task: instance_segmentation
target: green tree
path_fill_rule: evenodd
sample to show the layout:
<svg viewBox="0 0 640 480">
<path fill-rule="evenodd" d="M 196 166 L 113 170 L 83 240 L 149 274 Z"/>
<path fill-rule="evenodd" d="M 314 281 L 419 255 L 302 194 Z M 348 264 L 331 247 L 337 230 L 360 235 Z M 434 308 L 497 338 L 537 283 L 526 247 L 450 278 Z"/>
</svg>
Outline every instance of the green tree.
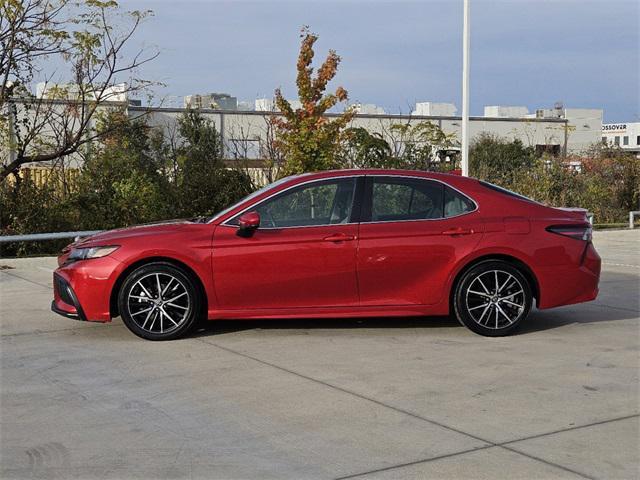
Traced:
<svg viewBox="0 0 640 480">
<path fill-rule="evenodd" d="M 472 176 L 509 188 L 516 176 L 520 175 L 523 170 L 531 169 L 536 163 L 536 157 L 535 150 L 531 147 L 527 147 L 518 139 L 511 141 L 492 135 L 482 134 L 473 141 L 469 154 L 470 171 Z"/>
<path fill-rule="evenodd" d="M 363 127 L 352 127 L 344 131 L 342 147 L 339 154 L 341 165 L 347 168 L 389 168 L 391 157 L 391 149 L 389 145 L 379 133 L 371 133 Z"/>
<path fill-rule="evenodd" d="M 393 154 L 394 158 L 393 167 L 420 170 L 436 170 L 442 167 L 436 156 L 437 150 L 451 147 L 454 143 L 455 134 L 446 134 L 437 124 L 427 121 L 415 123 L 392 124 L 389 130 L 389 135 L 393 140 L 395 148 Z"/>
<path fill-rule="evenodd" d="M 164 219 L 172 213 L 173 195 L 167 178 L 161 174 L 162 160 L 152 156 L 149 136 L 149 128 L 143 120 L 123 121 L 124 112 L 110 112 L 101 121 L 97 129 L 108 132 L 101 136 L 101 140 L 83 165 L 78 183 L 77 193 L 72 201 L 78 213 L 77 224 L 84 229 L 105 229 Z"/>
<path fill-rule="evenodd" d="M 245 173 L 224 168 L 220 136 L 213 123 L 196 110 L 189 110 L 178 119 L 178 132 L 182 141 L 176 152 L 178 168 L 178 175 L 175 183 L 177 212 L 178 216 L 190 217 L 199 216 L 208 216 L 223 209 L 251 192 L 251 180 Z"/>
<path fill-rule="evenodd" d="M 280 174 L 283 176 L 305 172 L 331 169 L 339 166 L 337 156 L 340 146 L 342 133 L 355 114 L 354 109 L 347 109 L 335 119 L 326 118 L 325 113 L 339 103 L 348 100 L 348 92 L 339 86 L 334 93 L 324 94 L 328 84 L 336 74 L 340 59 L 334 50 L 330 50 L 327 57 L 315 76 L 311 65 L 314 55 L 313 47 L 318 38 L 305 27 L 301 32 L 301 44 L 297 64 L 297 77 L 296 81 L 301 108 L 294 109 L 278 88 L 275 93 L 275 102 L 282 116 L 274 115 L 271 120 L 276 129 L 276 139 L 278 148 L 283 152 L 284 164 Z"/>
</svg>

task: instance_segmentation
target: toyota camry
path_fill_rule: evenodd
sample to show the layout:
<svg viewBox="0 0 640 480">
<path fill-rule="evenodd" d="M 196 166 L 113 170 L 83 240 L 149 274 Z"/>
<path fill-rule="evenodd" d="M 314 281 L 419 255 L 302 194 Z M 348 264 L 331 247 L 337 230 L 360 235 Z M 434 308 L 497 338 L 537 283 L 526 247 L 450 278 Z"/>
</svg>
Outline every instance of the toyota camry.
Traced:
<svg viewBox="0 0 640 480">
<path fill-rule="evenodd" d="M 212 217 L 159 223 L 108 231 L 77 240 L 63 250 L 54 273 L 53 312 L 84 321 L 107 322 L 118 315 L 133 333 L 148 340 L 168 340 L 183 336 L 202 319 L 242 319 L 453 315 L 472 331 L 485 336 L 506 336 L 525 321 L 534 303 L 539 310 L 593 300 L 597 296 L 601 261 L 591 241 L 591 228 L 584 209 L 552 208 L 486 182 L 454 175 L 398 170 L 344 170 L 290 176 L 265 187 Z"/>
</svg>

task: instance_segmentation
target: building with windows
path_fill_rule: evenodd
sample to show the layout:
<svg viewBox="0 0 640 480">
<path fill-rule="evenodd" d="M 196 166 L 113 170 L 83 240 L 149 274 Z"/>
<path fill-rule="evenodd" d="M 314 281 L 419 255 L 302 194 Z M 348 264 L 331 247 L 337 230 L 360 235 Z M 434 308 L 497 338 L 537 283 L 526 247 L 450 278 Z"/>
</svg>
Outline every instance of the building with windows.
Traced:
<svg viewBox="0 0 640 480">
<path fill-rule="evenodd" d="M 560 154 L 564 152 L 581 153 L 584 139 L 579 137 L 580 143 L 572 143 L 570 134 L 571 122 L 564 118 L 519 118 L 475 116 L 470 118 L 470 134 L 472 139 L 482 134 L 488 134 L 512 140 L 517 139 L 539 151 Z M 207 109 L 202 108 L 199 112 L 211 121 L 220 134 L 225 156 L 229 161 L 238 160 L 259 160 L 265 158 L 264 151 L 268 148 L 270 131 L 270 117 L 281 113 L 271 110 L 262 110 L 248 111 Z M 352 120 L 350 126 L 364 128 L 373 133 L 377 133 L 391 145 L 397 145 L 400 140 L 396 137 L 391 126 L 395 124 L 415 124 L 426 121 L 436 124 L 446 133 L 454 136 L 456 142 L 461 138 L 461 120 L 460 116 L 382 114 L 383 113 L 357 113 Z M 150 124 L 171 131 L 184 109 L 178 108 L 162 108 L 128 107 L 129 116 L 133 117 L 144 115 Z M 597 125 L 589 140 L 593 143 L 599 142 L 601 126 Z M 336 118 L 339 113 L 328 113 L 327 118 Z"/>
<path fill-rule="evenodd" d="M 638 156 L 640 156 L 640 122 L 631 122 L 627 123 L 618 123 L 602 124 L 602 142 L 608 145 L 618 147 L 625 151 L 634 153 Z"/>
<path fill-rule="evenodd" d="M 238 110 L 238 102 L 237 98 L 225 93 L 212 93 L 208 94 L 199 94 L 189 95 L 184 98 L 184 108 L 201 109 L 213 109 L 234 110 Z"/>
<path fill-rule="evenodd" d="M 485 108 L 484 116 L 470 116 L 470 131 L 471 141 L 484 133 L 509 140 L 517 140 L 541 153 L 555 155 L 572 154 L 579 155 L 602 140 L 626 150 L 640 153 L 640 123 L 628 124 L 602 124 L 603 111 L 599 109 L 576 109 L 557 104 L 553 108 L 537 110 L 532 114 L 523 106 L 490 106 Z M 280 115 L 272 99 L 260 98 L 253 103 L 239 102 L 237 98 L 228 94 L 213 93 L 204 95 L 193 95 L 185 98 L 185 108 L 149 107 L 137 105 L 125 96 L 122 102 L 112 102 L 115 107 L 124 108 L 131 118 L 144 116 L 148 124 L 168 132 L 175 132 L 178 119 L 188 108 L 195 108 L 214 125 L 220 135 L 223 156 L 228 164 L 238 163 L 258 168 L 273 154 L 273 125 L 270 121 L 274 115 Z M 410 114 L 390 114 L 374 104 L 352 105 L 356 112 L 349 127 L 363 128 L 385 140 L 397 152 L 402 151 L 404 139 L 398 137 L 394 124 L 413 125 L 427 121 L 436 125 L 453 138 L 453 145 L 442 155 L 454 157 L 458 154 L 462 122 L 455 105 L 445 103 L 419 102 Z M 33 115 L 33 109 L 24 108 L 31 101 L 27 98 L 14 97 L 11 102 L 17 121 L 24 121 L 19 117 Z M 81 154 L 69 158 L 71 166 L 79 166 L 83 160 Z M 60 109 L 65 109 L 66 99 L 50 100 Z M 293 109 L 302 108 L 299 100 L 289 100 Z M 336 118 L 340 113 L 327 113 L 327 118 Z M 50 135 L 56 135 L 56 128 L 50 128 Z M 41 95 L 46 97 L 46 89 L 41 89 Z M 110 108 L 108 102 L 101 108 Z"/>
</svg>

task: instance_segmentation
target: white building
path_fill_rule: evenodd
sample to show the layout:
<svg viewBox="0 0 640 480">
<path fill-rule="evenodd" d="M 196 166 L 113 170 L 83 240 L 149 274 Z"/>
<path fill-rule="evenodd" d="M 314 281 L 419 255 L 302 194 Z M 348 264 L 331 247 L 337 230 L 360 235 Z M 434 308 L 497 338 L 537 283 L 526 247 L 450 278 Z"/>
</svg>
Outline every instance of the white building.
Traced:
<svg viewBox="0 0 640 480">
<path fill-rule="evenodd" d="M 620 123 L 602 124 L 602 142 L 612 146 L 620 147 L 623 150 L 635 153 L 640 156 L 640 122 L 630 122 L 626 123 Z"/>
<path fill-rule="evenodd" d="M 529 114 L 528 108 L 523 106 L 484 106 L 484 116 L 494 118 L 526 118 Z"/>
<path fill-rule="evenodd" d="M 225 93 L 211 93 L 209 94 L 199 94 L 189 95 L 184 97 L 184 108 L 204 109 L 238 110 L 238 102 L 237 98 Z"/>
<path fill-rule="evenodd" d="M 73 83 L 63 84 L 48 82 L 39 82 L 36 86 L 36 98 L 54 100 L 80 100 L 82 93 L 78 85 Z M 126 83 L 121 83 L 105 88 L 103 92 L 95 91 L 85 91 L 84 96 L 86 100 L 92 100 L 99 96 L 101 101 L 122 102 L 128 102 L 128 87 Z"/>
<path fill-rule="evenodd" d="M 255 100 L 255 106 L 254 110 L 257 111 L 274 111 L 274 101 L 273 99 L 265 98 L 260 98 Z"/>
<path fill-rule="evenodd" d="M 374 104 L 365 104 L 357 103 L 352 106 L 358 114 L 369 115 L 383 115 L 386 113 L 384 109 Z"/>
<path fill-rule="evenodd" d="M 262 112 L 273 112 L 278 111 L 274 99 L 264 98 L 260 98 L 255 100 L 255 111 Z M 302 108 L 302 104 L 299 100 L 293 99 L 286 100 L 289 102 L 293 110 L 296 110 Z"/>
<path fill-rule="evenodd" d="M 455 105 L 451 103 L 420 102 L 415 104 L 415 108 L 411 115 L 416 116 L 428 116 L 451 117 L 455 116 L 457 112 L 457 109 Z"/>
</svg>

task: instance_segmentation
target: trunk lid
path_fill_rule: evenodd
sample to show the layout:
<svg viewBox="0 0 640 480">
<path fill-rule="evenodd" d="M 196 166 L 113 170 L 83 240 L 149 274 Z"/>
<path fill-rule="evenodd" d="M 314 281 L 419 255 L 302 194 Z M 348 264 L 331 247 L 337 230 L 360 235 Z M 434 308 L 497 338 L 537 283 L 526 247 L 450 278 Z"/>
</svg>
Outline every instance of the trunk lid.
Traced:
<svg viewBox="0 0 640 480">
<path fill-rule="evenodd" d="M 567 207 L 552 207 L 558 210 L 564 212 L 568 216 L 574 219 L 584 221 L 588 221 L 587 213 L 588 215 L 588 210 L 583 208 Z"/>
</svg>

